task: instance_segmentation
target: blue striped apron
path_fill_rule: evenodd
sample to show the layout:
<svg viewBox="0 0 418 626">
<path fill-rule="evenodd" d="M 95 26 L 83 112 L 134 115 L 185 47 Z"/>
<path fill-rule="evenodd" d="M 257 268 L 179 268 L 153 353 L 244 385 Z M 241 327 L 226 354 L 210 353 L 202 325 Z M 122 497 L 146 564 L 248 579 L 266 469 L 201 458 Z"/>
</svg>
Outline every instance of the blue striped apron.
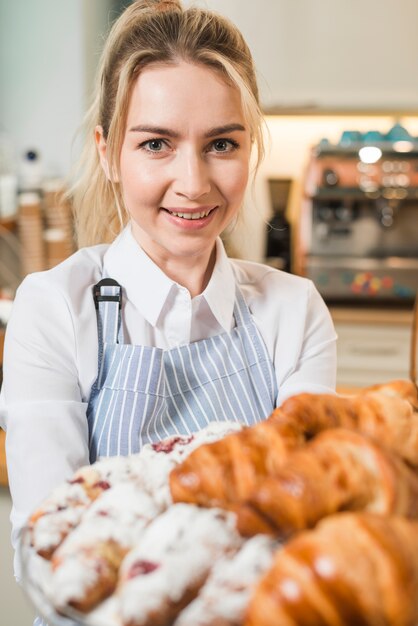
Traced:
<svg viewBox="0 0 418 626">
<path fill-rule="evenodd" d="M 263 340 L 238 285 L 233 311 L 236 326 L 229 332 L 167 350 L 145 346 L 125 344 L 121 320 L 122 304 L 122 287 L 113 279 L 105 278 L 94 287 L 94 296 L 97 312 L 99 348 L 98 355 L 98 376 L 93 386 L 87 409 L 89 432 L 90 459 L 92 463 L 100 457 L 137 453 L 145 443 L 158 441 L 172 435 L 188 435 L 204 427 L 211 421 L 234 421 L 249 425 L 262 421 L 273 411 L 277 394 L 277 385 L 274 369 Z M 38 618 L 35 626 L 48 626 Z"/>
<path fill-rule="evenodd" d="M 114 280 L 104 278 L 95 288 L 99 343 L 98 376 L 93 386 L 87 410 L 90 439 L 90 458 L 92 463 L 100 456 L 126 455 L 139 452 L 144 443 L 157 441 L 172 435 L 188 435 L 206 426 L 209 422 L 229 420 L 251 425 L 266 418 L 274 408 L 277 392 L 275 372 L 263 340 L 240 290 L 237 285 L 234 309 L 235 327 L 229 332 L 167 350 L 152 347 L 124 344 L 121 320 L 122 288 Z"/>
</svg>

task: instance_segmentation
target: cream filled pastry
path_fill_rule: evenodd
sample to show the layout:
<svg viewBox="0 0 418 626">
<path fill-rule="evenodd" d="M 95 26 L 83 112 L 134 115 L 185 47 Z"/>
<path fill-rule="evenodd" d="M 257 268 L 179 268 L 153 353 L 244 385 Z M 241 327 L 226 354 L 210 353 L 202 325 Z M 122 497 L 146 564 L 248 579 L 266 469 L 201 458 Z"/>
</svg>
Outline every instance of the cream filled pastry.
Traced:
<svg viewBox="0 0 418 626">
<path fill-rule="evenodd" d="M 245 543 L 237 553 L 225 555 L 216 562 L 208 578 L 195 599 L 183 610 L 175 621 L 174 626 L 241 626 L 246 608 L 252 591 L 262 574 L 266 572 L 273 562 L 273 556 L 279 547 L 278 542 L 264 535 L 258 535 Z"/>
<path fill-rule="evenodd" d="M 145 527 L 161 512 L 161 508 L 157 505 L 150 495 L 143 491 L 133 482 L 119 484 L 102 494 L 91 506 L 76 529 L 70 534 L 55 552 L 52 559 L 53 574 L 51 578 L 50 591 L 53 601 L 58 608 L 72 607 L 84 612 L 89 611 L 112 592 L 116 585 L 119 567 L 122 559 L 128 551 L 139 539 Z"/>
<path fill-rule="evenodd" d="M 137 626 L 170 624 L 183 607 L 194 598 L 205 581 L 215 561 L 223 555 L 236 553 L 243 541 L 236 530 L 234 514 L 218 509 L 203 509 L 191 505 L 179 504 L 172 506 L 148 526 L 135 549 L 131 551 L 122 563 L 118 591 L 121 621 L 124 626 Z"/>
</svg>

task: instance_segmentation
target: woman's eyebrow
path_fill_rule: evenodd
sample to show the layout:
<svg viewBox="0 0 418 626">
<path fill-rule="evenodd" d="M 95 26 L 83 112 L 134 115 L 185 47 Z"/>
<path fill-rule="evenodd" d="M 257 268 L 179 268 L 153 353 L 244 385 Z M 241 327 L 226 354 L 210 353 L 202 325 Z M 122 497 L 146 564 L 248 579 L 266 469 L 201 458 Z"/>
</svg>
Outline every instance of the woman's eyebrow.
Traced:
<svg viewBox="0 0 418 626">
<path fill-rule="evenodd" d="M 143 132 L 175 138 L 179 138 L 180 134 L 174 130 L 159 126 L 143 125 L 137 125 L 129 129 L 130 132 Z M 205 137 L 209 138 L 237 131 L 246 131 L 245 127 L 241 124 L 237 123 L 231 123 L 223 126 L 215 127 L 205 133 Z"/>
<path fill-rule="evenodd" d="M 205 137 L 209 137 L 208 138 L 216 136 L 230 133 L 236 131 L 246 131 L 245 127 L 241 124 L 237 123 L 233 123 L 210 129 L 206 134 L 205 132 Z"/>
<path fill-rule="evenodd" d="M 180 136 L 179 133 L 167 128 L 157 126 L 143 125 L 139 125 L 133 127 L 128 130 L 131 132 L 145 132 L 158 135 L 163 135 L 175 138 L 177 138 Z"/>
</svg>

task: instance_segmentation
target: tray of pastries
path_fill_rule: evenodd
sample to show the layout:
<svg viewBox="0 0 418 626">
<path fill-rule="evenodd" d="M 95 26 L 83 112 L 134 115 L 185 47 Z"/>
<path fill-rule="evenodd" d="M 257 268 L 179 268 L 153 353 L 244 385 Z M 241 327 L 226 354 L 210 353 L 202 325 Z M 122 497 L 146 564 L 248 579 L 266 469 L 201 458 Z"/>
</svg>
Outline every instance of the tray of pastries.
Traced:
<svg viewBox="0 0 418 626">
<path fill-rule="evenodd" d="M 356 396 L 300 394 L 288 399 L 263 422 L 248 428 L 232 422 L 212 423 L 198 433 L 187 437 L 178 436 L 144 447 L 138 455 L 102 459 L 82 469 L 52 493 L 31 516 L 23 532 L 20 548 L 24 586 L 40 614 L 53 626 L 80 624 L 87 626 L 354 626 L 416 626 L 418 619 L 418 398 L 416 385 L 407 381 L 397 381 L 364 389 Z"/>
</svg>

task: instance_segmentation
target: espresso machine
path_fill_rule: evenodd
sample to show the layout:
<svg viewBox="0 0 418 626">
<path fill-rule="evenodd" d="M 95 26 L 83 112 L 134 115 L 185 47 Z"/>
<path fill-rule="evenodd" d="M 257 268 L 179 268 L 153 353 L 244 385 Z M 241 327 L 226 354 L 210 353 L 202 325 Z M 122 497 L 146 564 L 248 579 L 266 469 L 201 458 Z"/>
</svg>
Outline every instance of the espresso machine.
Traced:
<svg viewBox="0 0 418 626">
<path fill-rule="evenodd" d="M 302 273 L 312 279 L 327 302 L 332 304 L 345 303 L 411 304 L 418 289 L 418 141 L 407 135 L 403 128 L 397 125 L 385 137 L 374 131 L 364 136 L 355 132 L 343 134 L 339 144 L 332 145 L 325 139 L 312 149 L 304 183 L 304 192 L 299 231 L 299 251 L 301 255 Z"/>
</svg>

